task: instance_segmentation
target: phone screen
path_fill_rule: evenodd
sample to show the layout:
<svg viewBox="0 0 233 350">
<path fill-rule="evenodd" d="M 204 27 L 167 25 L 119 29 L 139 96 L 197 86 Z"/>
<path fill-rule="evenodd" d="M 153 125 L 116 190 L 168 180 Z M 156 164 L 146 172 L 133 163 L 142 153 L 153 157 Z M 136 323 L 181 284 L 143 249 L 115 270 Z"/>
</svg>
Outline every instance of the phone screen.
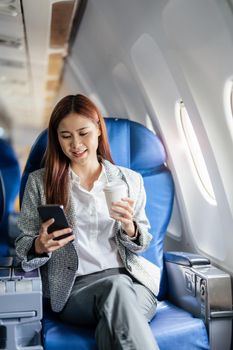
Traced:
<svg viewBox="0 0 233 350">
<path fill-rule="evenodd" d="M 64 212 L 63 207 L 62 205 L 40 205 L 42 206 L 38 206 L 38 211 L 42 222 L 44 222 L 52 218 L 55 220 L 53 224 L 49 226 L 48 231 L 48 233 L 51 233 L 57 230 L 59 230 L 70 227 L 69 226 L 69 225 Z M 59 240 L 69 236 L 73 233 L 71 232 L 58 237 L 54 238 L 54 240 Z"/>
</svg>

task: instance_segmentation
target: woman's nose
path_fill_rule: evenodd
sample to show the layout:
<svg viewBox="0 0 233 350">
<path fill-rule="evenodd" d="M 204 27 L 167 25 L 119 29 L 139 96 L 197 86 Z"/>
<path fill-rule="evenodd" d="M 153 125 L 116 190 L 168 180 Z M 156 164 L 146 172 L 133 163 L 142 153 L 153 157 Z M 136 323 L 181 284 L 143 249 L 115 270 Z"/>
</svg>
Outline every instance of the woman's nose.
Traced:
<svg viewBox="0 0 233 350">
<path fill-rule="evenodd" d="M 79 148 L 82 144 L 81 140 L 77 137 L 76 137 L 72 139 L 72 144 L 71 142 L 72 148 L 78 149 L 76 148 Z"/>
</svg>

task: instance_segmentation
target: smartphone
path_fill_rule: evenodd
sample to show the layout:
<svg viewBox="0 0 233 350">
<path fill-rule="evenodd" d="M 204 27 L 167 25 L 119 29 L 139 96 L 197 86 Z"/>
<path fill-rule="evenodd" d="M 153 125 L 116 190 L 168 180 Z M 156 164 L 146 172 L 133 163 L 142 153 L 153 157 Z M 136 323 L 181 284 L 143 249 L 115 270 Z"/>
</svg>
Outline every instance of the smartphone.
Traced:
<svg viewBox="0 0 233 350">
<path fill-rule="evenodd" d="M 64 212 L 63 207 L 62 205 L 53 204 L 50 204 L 46 205 L 41 205 L 37 207 L 42 222 L 44 222 L 52 218 L 55 220 L 53 224 L 48 227 L 48 233 L 52 233 L 54 231 L 66 228 L 70 227 L 69 226 L 69 225 Z M 55 240 L 59 240 L 67 237 L 73 234 L 71 232 L 55 238 L 53 239 Z"/>
</svg>

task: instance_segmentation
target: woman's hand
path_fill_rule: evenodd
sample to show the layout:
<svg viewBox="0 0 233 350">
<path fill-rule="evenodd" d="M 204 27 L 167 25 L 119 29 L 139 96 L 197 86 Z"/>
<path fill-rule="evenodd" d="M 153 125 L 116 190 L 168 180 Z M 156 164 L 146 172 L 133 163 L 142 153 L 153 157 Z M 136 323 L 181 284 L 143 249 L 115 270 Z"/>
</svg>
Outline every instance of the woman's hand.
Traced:
<svg viewBox="0 0 233 350">
<path fill-rule="evenodd" d="M 123 230 L 126 232 L 129 237 L 134 237 L 135 235 L 135 226 L 133 220 L 133 214 L 134 200 L 133 200 L 129 198 L 122 198 L 122 200 L 118 202 L 113 202 L 112 205 L 111 210 L 112 208 L 112 213 L 111 217 L 121 222 Z"/>
<path fill-rule="evenodd" d="M 53 224 L 55 219 L 51 219 L 41 224 L 39 235 L 35 240 L 35 253 L 40 254 L 52 252 L 64 246 L 75 238 L 73 234 L 65 238 L 58 240 L 54 240 L 54 238 L 56 238 L 65 234 L 72 232 L 72 229 L 70 228 L 63 229 L 55 231 L 49 234 L 48 231 L 49 226 Z"/>
</svg>

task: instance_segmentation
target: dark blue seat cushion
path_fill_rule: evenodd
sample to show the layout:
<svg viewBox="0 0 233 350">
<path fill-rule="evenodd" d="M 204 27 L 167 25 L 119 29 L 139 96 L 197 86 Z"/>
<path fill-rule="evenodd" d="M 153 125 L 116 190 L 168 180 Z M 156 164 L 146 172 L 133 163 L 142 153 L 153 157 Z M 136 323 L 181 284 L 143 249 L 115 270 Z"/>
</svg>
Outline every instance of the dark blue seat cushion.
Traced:
<svg viewBox="0 0 233 350">
<path fill-rule="evenodd" d="M 200 350 L 209 349 L 209 345 L 207 332 L 204 324 L 202 320 L 195 318 L 189 313 L 175 306 L 166 300 L 165 301 L 159 302 L 156 316 L 155 316 L 150 325 L 158 343 L 160 350 L 172 350 L 176 349 L 183 350 Z"/>
<path fill-rule="evenodd" d="M 205 350 L 209 349 L 208 342 L 208 338 L 205 327 L 202 321 L 193 317 L 187 312 L 176 307 L 167 301 L 158 302 L 157 314 L 151 322 L 150 325 L 154 335 L 161 350 L 172 350 L 176 349 L 181 350 Z M 58 320 L 58 317 L 53 312 L 46 310 L 43 322 L 43 338 L 45 350 L 72 350 L 77 348 L 79 350 L 97 350 L 93 328 L 84 328 L 68 325 Z"/>
</svg>

